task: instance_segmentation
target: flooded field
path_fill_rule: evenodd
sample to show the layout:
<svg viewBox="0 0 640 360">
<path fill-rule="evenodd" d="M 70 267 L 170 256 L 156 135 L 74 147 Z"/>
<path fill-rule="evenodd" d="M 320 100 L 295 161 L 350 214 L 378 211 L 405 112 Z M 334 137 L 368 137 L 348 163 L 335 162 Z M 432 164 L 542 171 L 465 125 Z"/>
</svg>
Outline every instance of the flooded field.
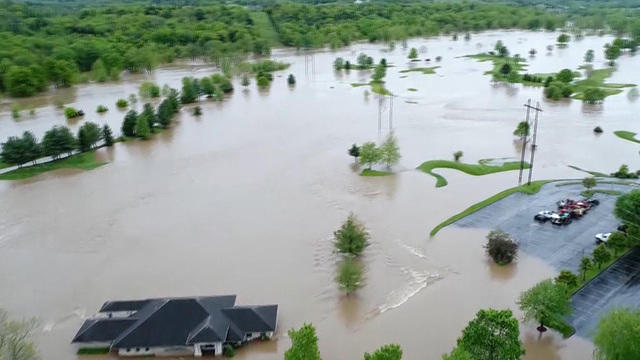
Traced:
<svg viewBox="0 0 640 360">
<path fill-rule="evenodd" d="M 238 294 L 238 304 L 279 303 L 281 307 L 277 340 L 237 352 L 238 359 L 280 359 L 289 345 L 286 331 L 310 321 L 317 327 L 323 359 L 356 359 L 386 343 L 400 343 L 407 359 L 438 359 L 452 348 L 462 329 L 480 308 L 516 308 L 517 295 L 540 280 L 556 275 L 556 270 L 538 258 L 521 253 L 517 263 L 501 268 L 493 265 L 483 253 L 485 230 L 448 227 L 429 239 L 428 232 L 447 217 L 503 189 L 517 185 L 517 171 L 474 177 L 452 170 L 437 170 L 450 181 L 447 187 L 435 188 L 433 177 L 414 170 L 423 160 L 452 158 L 453 151 L 464 150 L 463 162 L 474 163 L 483 158 L 518 158 L 520 147 L 511 134 L 524 115 L 523 104 L 530 98 L 542 105 L 534 179 L 581 178 L 586 175 L 566 165 L 611 173 L 625 162 L 633 170 L 640 168 L 637 145 L 613 136 L 614 129 L 640 132 L 635 116 L 640 112 L 640 103 L 624 93 L 607 98 L 603 105 L 588 105 L 576 100 L 552 102 L 543 99 L 542 89 L 495 83 L 484 72 L 492 66 L 462 56 L 491 50 L 497 40 L 528 59 L 530 72 L 542 73 L 580 66 L 586 49 L 596 50 L 595 68 L 604 67 L 601 49 L 610 37 L 588 37 L 547 53 L 546 46 L 554 43 L 558 33 L 491 32 L 473 35 L 471 41 L 454 41 L 447 37 L 408 40 L 408 47 L 362 44 L 337 51 L 298 52 L 277 50 L 272 57 L 292 64 L 290 68 L 277 74 L 269 90 L 243 89 L 236 80 L 234 93 L 222 102 L 200 101 L 204 116 L 196 119 L 184 108 L 175 127 L 148 140 L 123 143 L 97 153 L 110 163 L 90 172 L 58 171 L 23 181 L 0 183 L 0 306 L 16 316 L 34 316 L 40 318 L 39 346 L 43 359 L 75 359 L 75 350 L 69 343 L 85 317 L 94 313 L 105 300 L 197 295 Z M 144 76 L 125 77 L 119 83 L 89 84 L 19 101 L 24 108 L 35 107 L 36 113 L 13 120 L 7 98 L 0 107 L 0 140 L 32 129 L 39 137 L 54 124 L 67 124 L 75 130 L 84 121 L 107 123 L 118 133 L 124 112 L 116 109 L 115 101 L 137 91 L 142 80 L 178 87 L 183 76 L 202 77 L 217 70 L 211 66 L 188 64 L 164 67 Z M 364 96 L 368 87 L 351 87 L 350 83 L 369 82 L 371 71 L 333 72 L 332 61 L 339 56 L 354 60 L 360 51 L 395 65 L 387 70 L 386 86 L 393 94 L 393 128 L 403 156 L 394 176 L 369 178 L 359 176 L 346 152 L 351 144 L 380 139 L 388 133 L 388 99 L 383 100 L 382 131 L 378 131 L 379 100 L 375 94 Z M 343 296 L 334 282 L 337 258 L 333 251 L 332 233 L 352 211 L 369 227 L 372 244 L 365 252 L 366 284 L 355 296 Z M 590 359 L 593 348 L 589 341 L 576 336 L 566 341 L 549 332 L 539 339 L 533 323 L 521 325 L 527 360 Z M 640 84 L 637 57 L 622 56 L 610 81 Z M 54 103 L 59 101 L 87 112 L 83 120 L 69 123 Z M 417 47 L 431 63 L 410 64 L 406 58 L 410 47 Z M 440 65 L 435 74 L 399 73 L 409 67 Z M 94 113 L 100 103 L 111 108 L 104 116 Z M 298 83 L 290 88 L 285 79 L 292 72 Z M 599 124 L 605 132 L 597 137 L 591 130 Z M 527 56 L 530 48 L 539 50 L 534 59 Z"/>
</svg>

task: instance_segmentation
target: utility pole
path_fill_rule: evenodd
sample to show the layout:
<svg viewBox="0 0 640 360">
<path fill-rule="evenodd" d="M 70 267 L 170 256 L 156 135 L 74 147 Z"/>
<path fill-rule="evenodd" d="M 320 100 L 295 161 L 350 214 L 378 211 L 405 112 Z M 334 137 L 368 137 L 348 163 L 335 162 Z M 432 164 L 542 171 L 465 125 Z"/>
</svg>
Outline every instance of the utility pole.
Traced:
<svg viewBox="0 0 640 360">
<path fill-rule="evenodd" d="M 391 95 L 389 96 L 390 100 L 389 117 L 389 131 L 391 132 L 393 129 L 393 95 Z"/>
<path fill-rule="evenodd" d="M 384 97 L 383 95 L 379 95 L 378 98 L 378 133 L 380 136 L 382 129 L 382 111 L 384 103 Z"/>
<path fill-rule="evenodd" d="M 520 186 L 522 183 L 523 174 L 526 149 L 528 133 L 523 133 L 521 137 L 522 142 L 521 159 L 520 163 L 519 176 L 518 185 Z M 531 99 L 529 99 L 527 103 L 528 104 L 523 105 L 526 107 L 526 122 L 528 126 L 529 124 L 529 120 L 531 105 Z"/>
<path fill-rule="evenodd" d="M 538 126 L 538 116 L 540 112 L 543 112 L 538 101 L 535 108 L 531 107 L 535 111 L 534 128 L 532 141 L 531 152 L 530 165 L 527 185 L 531 184 L 533 166 L 534 164 L 534 156 L 536 149 L 537 128 Z"/>
</svg>

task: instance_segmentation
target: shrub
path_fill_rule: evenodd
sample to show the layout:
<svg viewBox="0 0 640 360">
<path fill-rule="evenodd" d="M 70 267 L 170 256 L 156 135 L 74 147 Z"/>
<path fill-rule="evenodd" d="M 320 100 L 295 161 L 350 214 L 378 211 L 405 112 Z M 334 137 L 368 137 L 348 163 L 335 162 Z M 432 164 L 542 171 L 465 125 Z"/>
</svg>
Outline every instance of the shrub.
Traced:
<svg viewBox="0 0 640 360">
<path fill-rule="evenodd" d="M 64 109 L 65 117 L 68 119 L 79 117 L 84 115 L 84 112 L 81 110 L 75 110 L 77 109 L 70 107 L 68 107 Z"/>
<path fill-rule="evenodd" d="M 453 156 L 455 161 L 458 162 L 463 155 L 463 152 L 460 150 L 459 150 L 455 152 L 454 151 Z"/>
<path fill-rule="evenodd" d="M 509 234 L 499 229 L 494 229 L 487 236 L 488 241 L 485 247 L 487 252 L 497 264 L 504 265 L 511 263 L 517 256 L 518 245 L 511 237 Z"/>
<path fill-rule="evenodd" d="M 339 265 L 338 274 L 336 279 L 340 287 L 345 290 L 346 293 L 349 294 L 354 292 L 362 286 L 363 282 L 362 267 L 357 261 L 349 257 L 344 259 L 342 263 Z"/>
<path fill-rule="evenodd" d="M 561 283 L 566 285 L 566 287 L 570 289 L 578 286 L 578 278 L 575 274 L 568 270 L 562 270 L 559 275 L 555 278 L 556 283 Z"/>
<path fill-rule="evenodd" d="M 557 74 L 556 79 L 561 82 L 568 83 L 572 81 L 574 77 L 574 74 L 572 70 L 568 69 L 563 69 Z"/>
<path fill-rule="evenodd" d="M 129 104 L 127 100 L 123 99 L 118 99 L 116 102 L 116 106 L 119 108 L 124 108 L 128 106 Z"/>
<path fill-rule="evenodd" d="M 108 111 L 108 108 L 102 105 L 98 105 L 97 109 L 96 110 L 97 113 L 103 113 Z"/>
<path fill-rule="evenodd" d="M 144 98 L 155 98 L 160 96 L 160 87 L 155 84 L 151 82 L 145 82 L 141 84 L 139 91 L 140 96 Z"/>
<path fill-rule="evenodd" d="M 198 116 L 202 115 L 202 110 L 200 106 L 196 106 L 193 110 L 193 114 L 194 116 Z"/>
<path fill-rule="evenodd" d="M 585 89 L 583 93 L 583 100 L 588 103 L 591 104 L 595 104 L 599 102 L 603 101 L 606 96 L 606 95 L 605 91 L 599 88 L 595 87 L 592 87 Z"/>
<path fill-rule="evenodd" d="M 600 126 L 596 126 L 593 131 L 598 134 L 603 133 L 603 130 Z"/>
<path fill-rule="evenodd" d="M 507 75 L 511 73 L 512 71 L 512 66 L 508 63 L 504 63 L 499 70 L 501 74 Z"/>
<path fill-rule="evenodd" d="M 288 84 L 290 85 L 294 85 L 296 82 L 295 76 L 293 74 L 289 74 L 288 78 L 287 79 Z"/>
<path fill-rule="evenodd" d="M 230 344 L 229 346 L 228 344 L 224 346 L 223 353 L 224 356 L 229 358 L 234 357 L 235 353 L 234 349 Z"/>
</svg>

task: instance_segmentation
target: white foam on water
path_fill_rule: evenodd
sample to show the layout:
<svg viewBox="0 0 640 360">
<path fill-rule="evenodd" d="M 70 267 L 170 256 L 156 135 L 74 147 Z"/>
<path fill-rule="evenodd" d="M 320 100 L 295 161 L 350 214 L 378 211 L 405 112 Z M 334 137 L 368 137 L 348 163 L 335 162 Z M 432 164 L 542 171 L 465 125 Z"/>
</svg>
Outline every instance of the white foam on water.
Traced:
<svg viewBox="0 0 640 360">
<path fill-rule="evenodd" d="M 442 278 L 439 273 L 433 273 L 426 271 L 422 272 L 407 268 L 401 268 L 401 271 L 407 275 L 410 279 L 406 286 L 402 288 L 394 290 L 389 293 L 385 302 L 376 309 L 375 313 L 380 314 L 398 307 L 402 305 L 429 285 Z"/>
</svg>

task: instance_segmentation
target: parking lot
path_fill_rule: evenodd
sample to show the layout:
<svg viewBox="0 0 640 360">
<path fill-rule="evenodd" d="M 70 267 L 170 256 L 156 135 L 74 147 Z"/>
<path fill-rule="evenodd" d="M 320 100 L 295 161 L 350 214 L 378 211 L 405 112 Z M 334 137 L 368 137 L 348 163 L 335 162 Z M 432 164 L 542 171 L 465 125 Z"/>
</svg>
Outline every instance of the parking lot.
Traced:
<svg viewBox="0 0 640 360">
<path fill-rule="evenodd" d="M 600 204 L 592 209 L 580 219 L 574 220 L 571 224 L 560 226 L 549 223 L 539 223 L 533 219 L 538 212 L 544 210 L 556 210 L 556 201 L 567 198 L 582 199 L 580 192 L 585 188 L 579 184 L 557 186 L 562 183 L 551 183 L 542 187 L 539 193 L 531 196 L 519 193 L 515 193 L 472 214 L 456 222 L 455 226 L 492 229 L 499 228 L 509 233 L 518 241 L 521 251 L 540 258 L 549 263 L 558 270 L 566 269 L 577 272 L 581 258 L 585 256 L 590 256 L 596 245 L 594 234 L 615 231 L 620 222 L 613 215 L 616 196 L 603 194 L 596 194 L 593 198 L 598 199 Z M 599 184 L 596 188 L 626 192 L 631 190 L 631 186 L 615 184 Z"/>
<path fill-rule="evenodd" d="M 640 308 L 640 247 L 636 247 L 576 293 L 572 298 L 573 312 L 568 320 L 576 329 L 577 334 L 584 337 L 593 337 L 600 317 L 615 308 L 622 307 Z"/>
</svg>

